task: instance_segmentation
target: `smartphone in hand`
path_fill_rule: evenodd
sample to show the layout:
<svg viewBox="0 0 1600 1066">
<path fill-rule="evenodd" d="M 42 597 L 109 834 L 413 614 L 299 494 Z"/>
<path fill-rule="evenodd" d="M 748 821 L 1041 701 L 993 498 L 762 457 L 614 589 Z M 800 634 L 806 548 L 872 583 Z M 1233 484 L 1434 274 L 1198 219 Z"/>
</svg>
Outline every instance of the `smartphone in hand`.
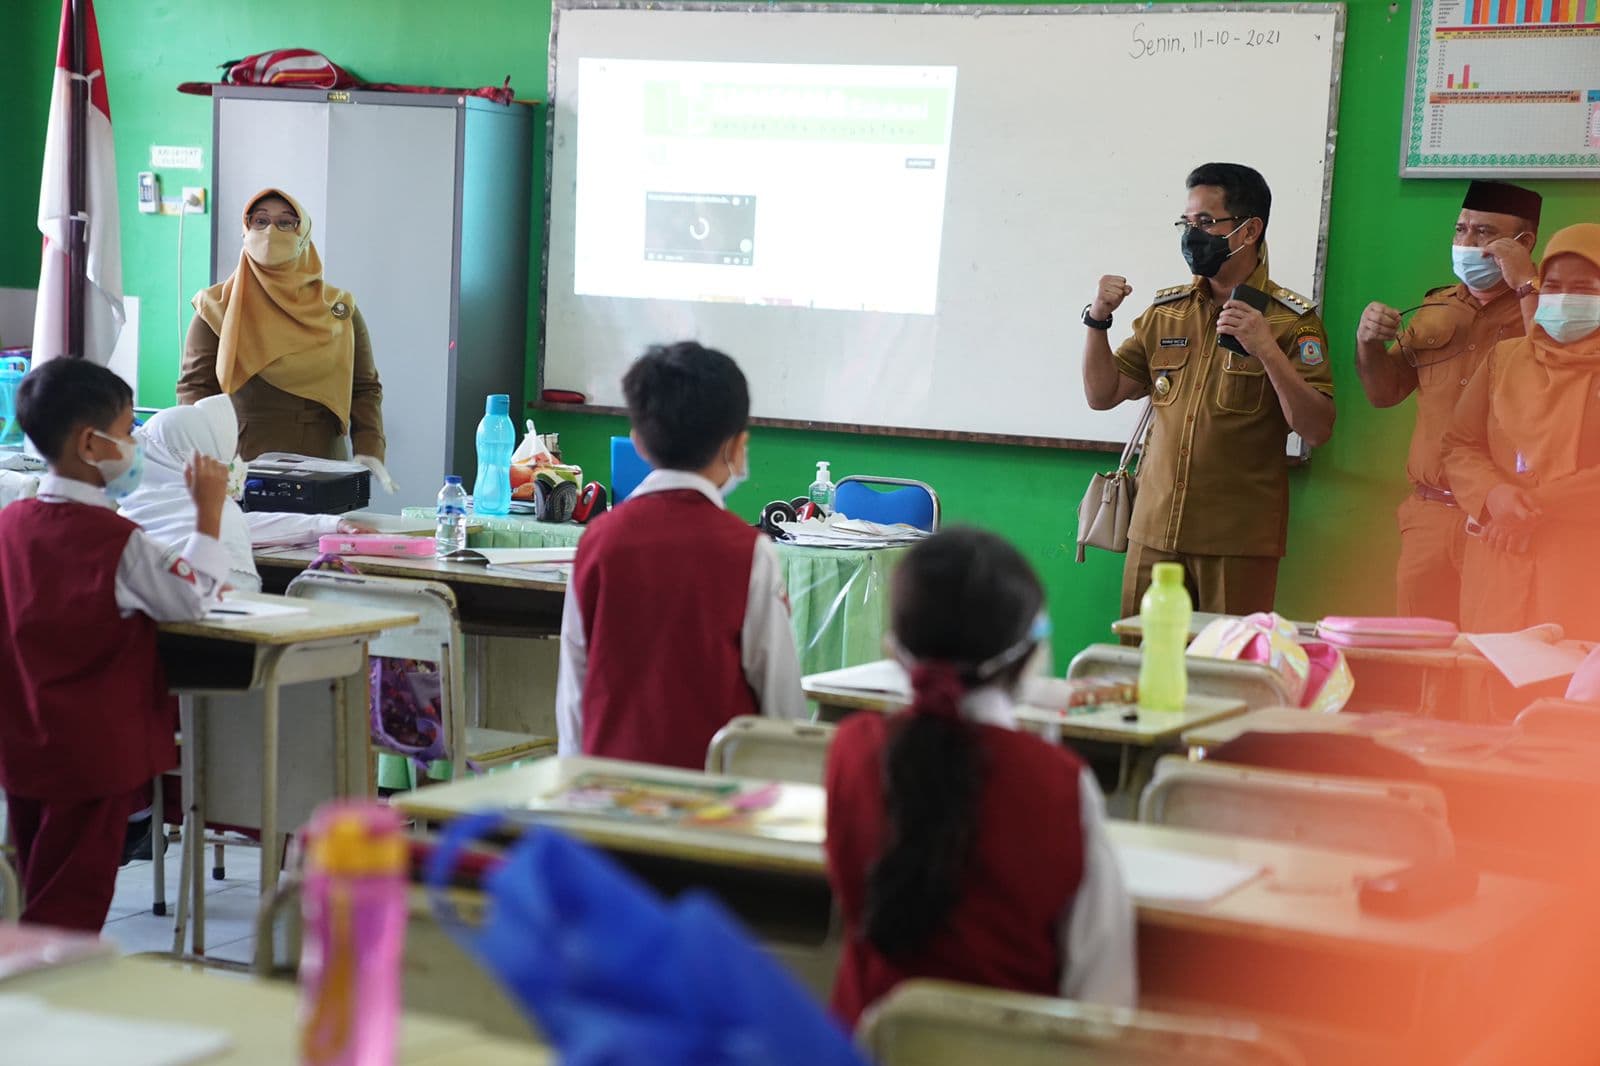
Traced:
<svg viewBox="0 0 1600 1066">
<path fill-rule="evenodd" d="M 1240 284 L 1233 288 L 1230 298 L 1247 304 L 1264 314 L 1269 307 L 1270 299 L 1266 293 L 1246 284 Z M 1217 344 L 1242 356 L 1248 354 L 1243 344 L 1236 337 L 1229 335 L 1219 335 Z"/>
</svg>

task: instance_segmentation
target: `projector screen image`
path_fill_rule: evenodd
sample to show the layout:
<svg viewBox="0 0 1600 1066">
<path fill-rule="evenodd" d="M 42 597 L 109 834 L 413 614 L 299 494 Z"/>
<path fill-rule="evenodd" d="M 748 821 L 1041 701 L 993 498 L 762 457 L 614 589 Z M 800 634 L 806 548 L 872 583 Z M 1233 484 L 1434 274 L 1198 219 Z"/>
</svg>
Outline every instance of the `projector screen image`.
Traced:
<svg viewBox="0 0 1600 1066">
<path fill-rule="evenodd" d="M 954 67 L 660 61 L 582 58 L 579 67 L 573 291 L 576 295 L 927 315 L 935 314 L 957 72 Z"/>
</svg>

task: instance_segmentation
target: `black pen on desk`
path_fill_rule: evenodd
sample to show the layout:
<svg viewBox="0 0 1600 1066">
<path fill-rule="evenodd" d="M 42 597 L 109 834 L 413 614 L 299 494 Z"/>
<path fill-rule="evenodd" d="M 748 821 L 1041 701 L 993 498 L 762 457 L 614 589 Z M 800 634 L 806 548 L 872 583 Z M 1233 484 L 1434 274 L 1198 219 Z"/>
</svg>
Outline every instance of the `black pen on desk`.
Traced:
<svg viewBox="0 0 1600 1066">
<path fill-rule="evenodd" d="M 207 614 L 218 614 L 242 616 L 247 616 L 251 613 L 247 610 L 225 608 L 221 607 L 215 607 L 208 610 Z"/>
</svg>

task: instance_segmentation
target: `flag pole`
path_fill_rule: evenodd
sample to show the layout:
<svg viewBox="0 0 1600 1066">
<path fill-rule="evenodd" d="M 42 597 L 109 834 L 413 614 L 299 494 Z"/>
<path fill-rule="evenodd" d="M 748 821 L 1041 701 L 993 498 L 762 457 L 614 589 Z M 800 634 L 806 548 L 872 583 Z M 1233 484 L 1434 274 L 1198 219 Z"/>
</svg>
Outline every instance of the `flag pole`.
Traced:
<svg viewBox="0 0 1600 1066">
<path fill-rule="evenodd" d="M 82 358 L 85 353 L 85 296 L 87 256 L 87 114 L 89 89 L 86 50 L 86 20 L 84 16 L 84 0 L 71 0 L 71 85 L 68 160 L 69 186 L 68 281 L 66 353 L 71 358 Z"/>
</svg>

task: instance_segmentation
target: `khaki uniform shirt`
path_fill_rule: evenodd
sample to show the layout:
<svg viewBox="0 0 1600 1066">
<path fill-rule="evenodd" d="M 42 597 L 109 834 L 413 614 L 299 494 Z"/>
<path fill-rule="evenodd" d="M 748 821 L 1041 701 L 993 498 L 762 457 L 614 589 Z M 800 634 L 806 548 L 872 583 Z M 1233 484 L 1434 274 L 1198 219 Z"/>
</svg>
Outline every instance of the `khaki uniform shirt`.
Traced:
<svg viewBox="0 0 1600 1066">
<path fill-rule="evenodd" d="M 1414 364 L 1417 381 L 1417 418 L 1408 456 L 1407 471 L 1410 481 L 1437 489 L 1449 489 L 1442 456 L 1442 443 L 1460 399 L 1480 365 L 1499 341 L 1521 337 L 1525 334 L 1520 302 L 1509 289 L 1485 305 L 1479 303 L 1463 283 L 1431 290 L 1390 352 L 1393 358 Z"/>
<path fill-rule="evenodd" d="M 345 433 L 336 414 L 320 403 L 283 391 L 256 375 L 231 395 L 239 419 L 241 456 L 248 461 L 266 452 L 287 452 L 323 458 L 347 458 L 346 451 L 385 460 L 386 448 L 382 410 L 382 386 L 376 369 L 369 332 L 358 308 L 353 311 L 354 361 L 348 447 L 344 442 Z M 191 321 L 176 392 L 180 403 L 189 404 L 222 392 L 216 372 L 219 337 L 198 314 Z"/>
<path fill-rule="evenodd" d="M 1194 555 L 1283 556 L 1286 544 L 1288 493 L 1286 442 L 1290 428 L 1262 362 L 1219 346 L 1215 322 L 1222 307 L 1212 299 L 1207 281 L 1198 278 L 1190 285 L 1163 290 L 1133 325 L 1133 334 L 1115 353 L 1120 372 L 1145 387 L 1152 399 L 1155 417 L 1138 470 L 1138 491 L 1129 534 L 1132 540 L 1163 551 Z M 1302 378 L 1331 398 L 1333 390 L 1325 330 L 1310 301 L 1268 281 L 1266 255 L 1247 283 L 1274 298 L 1265 315 L 1280 346 Z"/>
</svg>

